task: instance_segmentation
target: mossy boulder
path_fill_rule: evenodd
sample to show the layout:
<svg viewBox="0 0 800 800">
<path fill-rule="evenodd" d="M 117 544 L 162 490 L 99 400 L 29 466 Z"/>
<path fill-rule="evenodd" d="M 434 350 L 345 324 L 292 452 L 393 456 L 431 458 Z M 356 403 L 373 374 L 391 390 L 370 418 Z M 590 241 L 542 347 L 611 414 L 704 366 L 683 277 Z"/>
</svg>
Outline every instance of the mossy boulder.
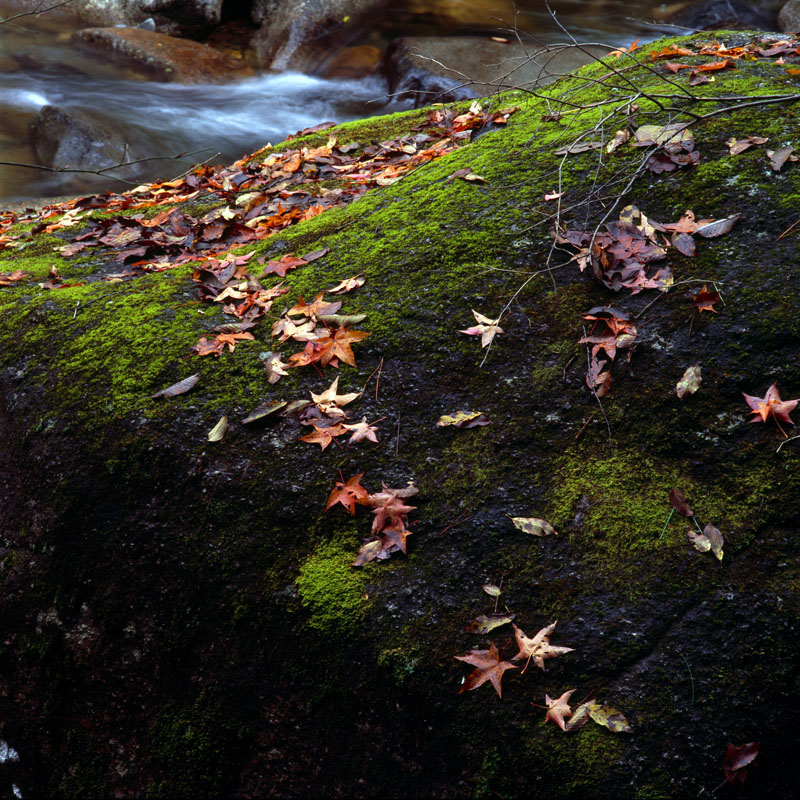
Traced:
<svg viewBox="0 0 800 800">
<path fill-rule="evenodd" d="M 742 59 L 686 98 L 687 80 L 648 58 L 655 49 L 709 40 L 697 37 L 650 44 L 633 60 L 591 65 L 539 93 L 504 96 L 497 106 L 519 105 L 507 124 L 345 207 L 321 214 L 256 245 L 271 257 L 329 247 L 327 255 L 287 275 L 289 304 L 361 272 L 367 284 L 345 299 L 345 313 L 366 313 L 356 368 L 296 369 L 275 385 L 268 383 L 262 354 L 277 348 L 266 323 L 232 353 L 200 360 L 190 349 L 223 315 L 217 305 L 199 303 L 190 265 L 110 283 L 114 253 L 66 259 L 53 249 L 81 230 L 26 233 L 0 252 L 0 273 L 24 269 L 30 278 L 0 287 L 0 484 L 2 488 L 0 734 L 21 756 L 2 767 L 25 796 L 420 796 L 682 797 L 712 791 L 720 782 L 727 743 L 761 742 L 757 762 L 737 794 L 786 797 L 795 787 L 793 717 L 800 704 L 797 631 L 799 451 L 774 422 L 750 425 L 742 392 L 761 396 L 774 381 L 786 399 L 799 395 L 797 237 L 786 230 L 798 219 L 800 166 L 772 170 L 761 146 L 731 157 L 726 139 L 769 136 L 768 148 L 797 144 L 797 79 L 775 61 Z M 574 263 L 572 248 L 552 245 L 558 203 L 562 228 L 591 231 L 630 204 L 664 224 L 691 208 L 698 219 L 743 216 L 728 234 L 698 242 L 695 258 L 668 249 L 674 282 L 667 292 L 613 293 Z M 517 653 L 509 625 L 483 637 L 464 633 L 465 624 L 494 605 L 480 586 L 503 581 L 501 601 L 528 636 L 558 619 L 552 643 L 575 651 L 504 675 L 502 700 L 489 686 L 459 694 L 466 667 L 453 658 L 495 642 L 506 659 Z M 341 392 L 364 392 L 350 418 L 379 419 L 379 444 L 320 448 L 301 442 L 298 422 L 276 416 L 247 427 L 239 422 L 255 405 L 322 392 L 338 374 Z M 408 553 L 356 568 L 349 565 L 370 530 L 370 514 L 322 509 L 339 475 L 362 473 L 370 491 L 416 483 Z M 641 169 L 642 151 L 632 147 L 558 155 L 580 135 L 607 143 L 618 129 L 691 119 L 701 163 L 660 175 Z M 636 318 L 636 347 L 618 352 L 602 408 L 585 384 L 584 312 L 609 303 Z M 619 708 L 634 728 L 630 736 L 591 725 L 565 735 L 535 706 L 571 688 Z M 691 548 L 684 519 L 669 521 L 669 489 L 683 490 L 701 522 L 715 524 L 726 536 L 723 561 Z M 416 125 L 424 111 L 340 126 L 340 140 L 377 141 Z M 504 321 L 490 349 L 458 331 L 473 324 L 471 309 Z M 492 423 L 474 429 L 436 428 L 441 414 L 483 410 Z M 516 530 L 508 517 L 548 518 L 559 534 L 538 539 Z M 700 391 L 679 401 L 674 388 L 687 366 L 703 365 Z M 715 313 L 695 311 L 690 294 L 705 283 L 722 293 Z M 197 371 L 201 380 L 189 394 L 154 400 L 155 392 Z M 77 287 L 41 290 L 52 264 Z M 209 443 L 207 433 L 223 414 L 232 422 L 222 441 Z M 466 166 L 486 182 L 448 179 Z M 714 35 L 733 46 L 753 37 L 739 33 Z M 190 202 L 210 208 L 224 200 L 209 194 Z"/>
</svg>

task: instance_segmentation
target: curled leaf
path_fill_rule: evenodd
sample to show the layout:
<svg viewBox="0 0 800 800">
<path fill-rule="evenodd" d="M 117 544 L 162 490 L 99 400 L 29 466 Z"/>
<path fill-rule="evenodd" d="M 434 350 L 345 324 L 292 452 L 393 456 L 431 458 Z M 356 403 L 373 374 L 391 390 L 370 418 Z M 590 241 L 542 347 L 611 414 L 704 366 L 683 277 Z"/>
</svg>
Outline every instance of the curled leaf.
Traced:
<svg viewBox="0 0 800 800">
<path fill-rule="evenodd" d="M 437 427 L 442 427 L 451 426 L 461 428 L 469 428 L 488 425 L 490 421 L 486 415 L 482 412 L 457 411 L 454 414 L 441 416 L 437 422 Z"/>
<path fill-rule="evenodd" d="M 243 424 L 249 424 L 270 415 L 287 406 L 287 401 L 268 401 L 258 406 L 249 413 L 242 421 Z"/>
<path fill-rule="evenodd" d="M 510 623 L 515 617 L 514 613 L 504 615 L 494 615 L 490 616 L 484 615 L 480 615 L 470 622 L 465 628 L 465 632 L 476 634 L 486 634 L 503 625 Z"/>
<path fill-rule="evenodd" d="M 208 434 L 208 442 L 215 442 L 219 441 L 223 438 L 229 427 L 227 416 L 223 415 L 215 426 L 211 430 Z"/>
<path fill-rule="evenodd" d="M 511 520 L 516 527 L 526 533 L 541 537 L 548 535 L 557 535 L 557 532 L 550 523 L 543 519 L 537 518 L 530 518 L 512 517 Z"/>
</svg>

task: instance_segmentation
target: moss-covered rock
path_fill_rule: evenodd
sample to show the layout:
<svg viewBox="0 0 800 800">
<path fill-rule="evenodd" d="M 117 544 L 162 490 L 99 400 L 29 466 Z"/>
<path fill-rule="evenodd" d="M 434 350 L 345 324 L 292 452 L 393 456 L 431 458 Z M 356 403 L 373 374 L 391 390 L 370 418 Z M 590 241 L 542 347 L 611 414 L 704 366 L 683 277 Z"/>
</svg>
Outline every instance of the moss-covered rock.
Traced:
<svg viewBox="0 0 800 800">
<path fill-rule="evenodd" d="M 190 265 L 114 283 L 114 251 L 67 259 L 54 250 L 76 233 L 25 222 L 12 229 L 0 257 L 0 274 L 24 269 L 29 278 L 0 286 L 0 486 L 2 490 L 0 737 L 21 753 L 7 775 L 26 796 L 423 796 L 684 797 L 717 787 L 726 744 L 761 741 L 761 752 L 742 793 L 786 797 L 795 785 L 791 720 L 800 703 L 798 659 L 798 442 L 785 440 L 774 421 L 750 426 L 741 392 L 762 395 L 773 380 L 787 399 L 800 393 L 795 367 L 800 300 L 795 233 L 800 172 L 792 162 L 774 172 L 760 146 L 731 157 L 725 139 L 768 135 L 770 147 L 797 144 L 795 79 L 773 60 L 740 60 L 687 97 L 687 72 L 675 76 L 649 55 L 669 45 L 699 45 L 707 35 L 653 44 L 611 65 L 594 64 L 534 95 L 519 92 L 492 102 L 519 110 L 466 145 L 343 207 L 328 211 L 255 244 L 256 258 L 330 248 L 325 256 L 286 275 L 289 306 L 359 272 L 368 282 L 344 300 L 343 312 L 367 314 L 355 368 L 298 369 L 276 384 L 267 383 L 265 352 L 288 354 L 263 323 L 232 353 L 200 360 L 190 347 L 225 317 L 218 305 L 199 303 Z M 631 203 L 664 224 L 691 208 L 698 218 L 743 217 L 725 237 L 698 240 L 694 259 L 668 250 L 675 281 L 667 292 L 613 293 L 576 266 L 571 248 L 553 247 L 552 228 L 590 230 Z M 480 586 L 501 581 L 505 604 L 528 635 L 558 619 L 552 643 L 575 648 L 547 665 L 506 671 L 502 701 L 489 687 L 458 695 L 465 668 L 452 657 L 494 641 L 507 659 L 517 651 L 507 627 L 481 638 L 463 632 L 465 624 L 494 605 Z M 349 565 L 371 528 L 370 514 L 323 508 L 335 481 L 360 472 L 369 491 L 416 482 L 408 553 L 356 569 Z M 294 419 L 274 416 L 248 426 L 239 422 L 257 404 L 320 393 L 338 375 L 340 392 L 365 392 L 347 408 L 353 421 L 379 419 L 379 444 L 320 448 L 296 441 L 303 431 Z M 607 143 L 617 129 L 691 119 L 701 163 L 660 176 L 642 169 L 641 149 L 558 154 L 580 136 Z M 636 345 L 616 355 L 611 392 L 598 403 L 587 387 L 582 313 L 608 303 L 634 316 L 638 330 Z M 620 708 L 635 730 L 626 737 L 592 725 L 565 736 L 534 706 L 571 688 Z M 671 487 L 685 492 L 700 524 L 714 523 L 726 538 L 723 561 L 692 549 L 667 500 Z M 338 139 L 366 146 L 419 125 L 425 111 L 340 126 Z M 490 350 L 457 331 L 473 324 L 471 309 L 504 320 Z M 481 410 L 492 424 L 476 429 L 436 428 L 438 417 L 458 410 Z M 547 517 L 559 533 L 540 540 L 513 528 L 509 516 Z M 716 314 L 694 311 L 690 293 L 706 282 L 722 293 Z M 687 366 L 702 364 L 701 390 L 680 401 L 673 388 Z M 201 380 L 191 392 L 168 400 L 151 395 L 197 371 Z M 191 200 L 198 214 L 228 201 L 214 193 Z M 207 434 L 223 414 L 232 422 L 222 442 L 209 442 Z M 54 264 L 69 288 L 40 289 Z M 449 179 L 466 166 L 486 182 Z M 328 139 L 327 131 L 289 144 L 314 146 Z M 751 36 L 715 33 L 733 47 Z"/>
</svg>

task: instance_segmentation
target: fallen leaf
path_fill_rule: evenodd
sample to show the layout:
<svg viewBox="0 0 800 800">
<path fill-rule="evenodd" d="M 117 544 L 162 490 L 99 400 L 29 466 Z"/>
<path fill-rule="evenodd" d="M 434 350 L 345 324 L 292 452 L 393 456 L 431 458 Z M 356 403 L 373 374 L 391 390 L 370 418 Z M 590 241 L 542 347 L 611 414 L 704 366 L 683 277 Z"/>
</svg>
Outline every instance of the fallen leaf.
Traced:
<svg viewBox="0 0 800 800">
<path fill-rule="evenodd" d="M 694 135 L 691 130 L 683 123 L 672 123 L 667 125 L 642 125 L 634 131 L 634 138 L 636 146 L 675 144 L 684 143 L 694 140 Z"/>
<path fill-rule="evenodd" d="M 478 426 L 484 426 L 490 424 L 488 417 L 482 412 L 457 411 L 453 414 L 441 416 L 437 422 L 437 427 L 442 427 L 451 426 L 461 428 L 470 428 Z"/>
<path fill-rule="evenodd" d="M 368 491 L 359 483 L 364 474 L 363 472 L 348 479 L 345 483 L 337 481 L 334 488 L 329 495 L 324 511 L 328 511 L 332 506 L 338 503 L 344 506 L 350 515 L 355 515 L 355 508 L 356 504 L 367 505 Z"/>
<path fill-rule="evenodd" d="M 757 415 L 749 422 L 766 422 L 771 415 L 778 420 L 791 424 L 795 424 L 788 415 L 796 406 L 799 400 L 782 401 L 778 392 L 776 381 L 768 389 L 764 397 L 762 398 L 742 393 L 747 403 L 752 410 L 750 414 Z"/>
<path fill-rule="evenodd" d="M 460 693 L 476 689 L 487 681 L 491 682 L 500 698 L 502 695 L 501 680 L 505 670 L 518 668 L 508 661 L 501 661 L 496 646 L 491 642 L 489 650 L 470 650 L 467 655 L 454 657 L 457 659 L 476 667 L 476 668 L 465 680 Z"/>
<path fill-rule="evenodd" d="M 309 443 L 315 443 L 320 444 L 322 451 L 328 446 L 334 438 L 347 432 L 345 428 L 341 425 L 337 424 L 329 427 L 319 427 L 314 424 L 312 433 L 299 437 L 298 441 L 303 441 Z"/>
<path fill-rule="evenodd" d="M 709 291 L 705 283 L 702 288 L 693 296 L 693 303 L 698 312 L 707 311 L 717 313 L 713 306 L 720 301 L 720 296 L 718 292 L 714 291 Z"/>
<path fill-rule="evenodd" d="M 544 671 L 544 660 L 552 658 L 573 651 L 573 648 L 552 646 L 549 643 L 549 638 L 556 626 L 557 621 L 539 630 L 533 638 L 528 638 L 520 628 L 514 624 L 515 636 L 519 649 L 519 653 L 510 660 L 515 661 L 527 658 L 526 669 L 531 660 Z"/>
<path fill-rule="evenodd" d="M 491 615 L 493 616 L 480 615 L 470 622 L 465 628 L 465 632 L 484 635 L 503 625 L 510 623 L 515 617 L 514 613 L 505 615 Z"/>
<path fill-rule="evenodd" d="M 366 439 L 378 444 L 377 434 L 377 427 L 368 423 L 366 417 L 362 417 L 362 422 L 353 424 L 344 424 L 345 428 L 352 432 L 347 444 L 353 444 Z"/>
<path fill-rule="evenodd" d="M 379 539 L 365 543 L 359 550 L 356 559 L 352 562 L 352 566 L 357 567 L 362 566 L 370 561 L 375 560 L 383 549 L 382 541 Z"/>
<path fill-rule="evenodd" d="M 491 584 L 487 584 L 482 586 L 483 591 L 493 598 L 498 598 L 502 593 L 501 588 L 495 585 Z"/>
<path fill-rule="evenodd" d="M 714 238 L 728 233 L 740 219 L 742 215 L 739 213 L 730 217 L 709 223 L 696 228 L 695 233 L 705 238 Z"/>
<path fill-rule="evenodd" d="M 151 399 L 162 397 L 173 397 L 187 392 L 196 385 L 200 378 L 199 372 L 151 395 Z"/>
<path fill-rule="evenodd" d="M 561 192 L 557 192 L 549 193 L 544 195 L 544 201 L 550 201 L 555 200 L 563 196 L 566 193 L 563 191 Z"/>
<path fill-rule="evenodd" d="M 784 146 L 773 150 L 767 150 L 766 153 L 771 167 L 774 171 L 779 172 L 787 161 L 795 161 L 799 160 L 797 156 L 793 156 L 794 147 L 788 146 Z"/>
<path fill-rule="evenodd" d="M 610 706 L 596 703 L 592 703 L 588 705 L 588 711 L 589 715 L 596 723 L 606 727 L 614 733 L 632 733 L 633 730 L 624 716 L 616 709 Z"/>
<path fill-rule="evenodd" d="M 690 507 L 683 493 L 674 488 L 669 491 L 669 501 L 671 506 L 680 514 L 688 518 L 694 516 L 694 513 Z"/>
<path fill-rule="evenodd" d="M 735 746 L 729 742 L 722 764 L 725 776 L 725 782 L 734 784 L 737 780 L 743 784 L 746 779 L 746 767 L 751 764 L 758 755 L 760 742 L 750 742 L 739 746 Z"/>
<path fill-rule="evenodd" d="M 208 434 L 208 442 L 216 442 L 221 440 L 224 436 L 228 429 L 228 417 L 223 415 L 218 422 L 211 430 Z"/>
<path fill-rule="evenodd" d="M 683 400 L 688 395 L 694 394 L 699 388 L 701 383 L 701 366 L 693 366 L 687 368 L 676 386 L 676 393 L 679 399 Z"/>
<path fill-rule="evenodd" d="M 757 136 L 748 136 L 742 139 L 730 138 L 726 141 L 726 145 L 728 146 L 730 155 L 736 155 L 741 153 L 753 146 L 765 144 L 768 140 L 768 138 Z"/>
<path fill-rule="evenodd" d="M 701 552 L 707 552 L 710 550 L 718 560 L 722 560 L 724 555 L 723 550 L 724 538 L 720 531 L 714 526 L 709 523 L 705 527 L 702 534 L 695 533 L 693 530 L 686 531 L 690 541 L 697 550 Z"/>
<path fill-rule="evenodd" d="M 589 141 L 587 142 L 575 142 L 567 146 L 558 149 L 554 151 L 554 155 L 559 155 L 578 154 L 592 150 L 603 148 L 603 142 L 599 141 Z"/>
<path fill-rule="evenodd" d="M 0 285 L 9 285 L 14 282 L 20 281 L 27 277 L 27 273 L 21 270 L 16 270 L 10 273 L 0 273 Z"/>
<path fill-rule="evenodd" d="M 372 529 L 373 533 L 379 534 L 388 528 L 402 530 L 407 527 L 407 515 L 416 508 L 405 504 L 399 490 L 392 490 L 384 485 L 382 491 L 368 496 L 367 503 L 373 507 L 374 516 Z"/>
<path fill-rule="evenodd" d="M 328 293 L 337 294 L 341 294 L 349 292 L 364 285 L 367 279 L 362 276 L 358 275 L 347 279 L 343 280 L 333 288 L 328 290 Z"/>
<path fill-rule="evenodd" d="M 459 332 L 469 335 L 481 335 L 481 347 L 487 347 L 492 341 L 495 335 L 504 333 L 503 329 L 499 327 L 500 318 L 493 320 L 472 309 L 472 313 L 479 324 L 471 327 L 467 329 L 459 330 Z"/>
<path fill-rule="evenodd" d="M 279 354 L 275 354 L 266 361 L 267 378 L 269 383 L 273 384 L 280 380 L 280 378 L 289 375 L 285 370 L 290 364 L 282 362 L 281 358 Z"/>
<path fill-rule="evenodd" d="M 606 147 L 606 152 L 610 154 L 629 141 L 631 136 L 630 131 L 626 130 L 618 130 L 615 135 L 613 140 L 610 141 Z"/>
<path fill-rule="evenodd" d="M 511 520 L 516 527 L 524 532 L 535 536 L 542 537 L 549 535 L 557 535 L 557 532 L 550 523 L 543 519 L 537 518 L 530 518 L 512 517 Z"/>
<path fill-rule="evenodd" d="M 242 421 L 243 424 L 249 424 L 270 415 L 287 406 L 287 401 L 268 401 L 254 408 Z"/>
<path fill-rule="evenodd" d="M 319 347 L 319 362 L 325 367 L 332 359 L 337 358 L 346 364 L 356 367 L 356 361 L 351 347 L 351 343 L 359 342 L 370 335 L 369 332 L 352 330 L 347 327 L 337 328 L 332 336 L 322 337 L 313 343 Z"/>
<path fill-rule="evenodd" d="M 331 416 L 345 416 L 340 407 L 347 405 L 361 396 L 361 392 L 350 393 L 338 395 L 338 385 L 339 377 L 337 377 L 325 391 L 319 394 L 310 393 L 313 401 L 324 414 Z"/>
<path fill-rule="evenodd" d="M 563 731 L 567 730 L 565 718 L 572 716 L 572 711 L 568 703 L 571 695 L 577 690 L 573 689 L 565 692 L 559 697 L 555 699 L 551 699 L 546 693 L 545 698 L 547 709 L 545 720 L 551 720 L 560 727 Z"/>
<path fill-rule="evenodd" d="M 469 168 L 462 168 L 457 170 L 448 176 L 448 180 L 452 180 L 458 178 L 471 182 L 477 181 L 478 182 L 485 182 L 485 177 L 476 174 Z"/>
</svg>

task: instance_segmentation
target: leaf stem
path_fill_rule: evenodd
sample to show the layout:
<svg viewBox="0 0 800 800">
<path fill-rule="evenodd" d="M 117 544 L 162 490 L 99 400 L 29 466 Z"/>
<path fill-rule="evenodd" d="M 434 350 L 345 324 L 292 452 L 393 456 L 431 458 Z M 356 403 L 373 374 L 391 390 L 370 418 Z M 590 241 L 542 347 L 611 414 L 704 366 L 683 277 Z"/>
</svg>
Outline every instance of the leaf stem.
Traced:
<svg viewBox="0 0 800 800">
<path fill-rule="evenodd" d="M 675 508 L 672 508 L 669 515 L 667 520 L 658 538 L 659 541 L 663 536 L 666 531 L 670 521 L 675 512 Z"/>
</svg>

